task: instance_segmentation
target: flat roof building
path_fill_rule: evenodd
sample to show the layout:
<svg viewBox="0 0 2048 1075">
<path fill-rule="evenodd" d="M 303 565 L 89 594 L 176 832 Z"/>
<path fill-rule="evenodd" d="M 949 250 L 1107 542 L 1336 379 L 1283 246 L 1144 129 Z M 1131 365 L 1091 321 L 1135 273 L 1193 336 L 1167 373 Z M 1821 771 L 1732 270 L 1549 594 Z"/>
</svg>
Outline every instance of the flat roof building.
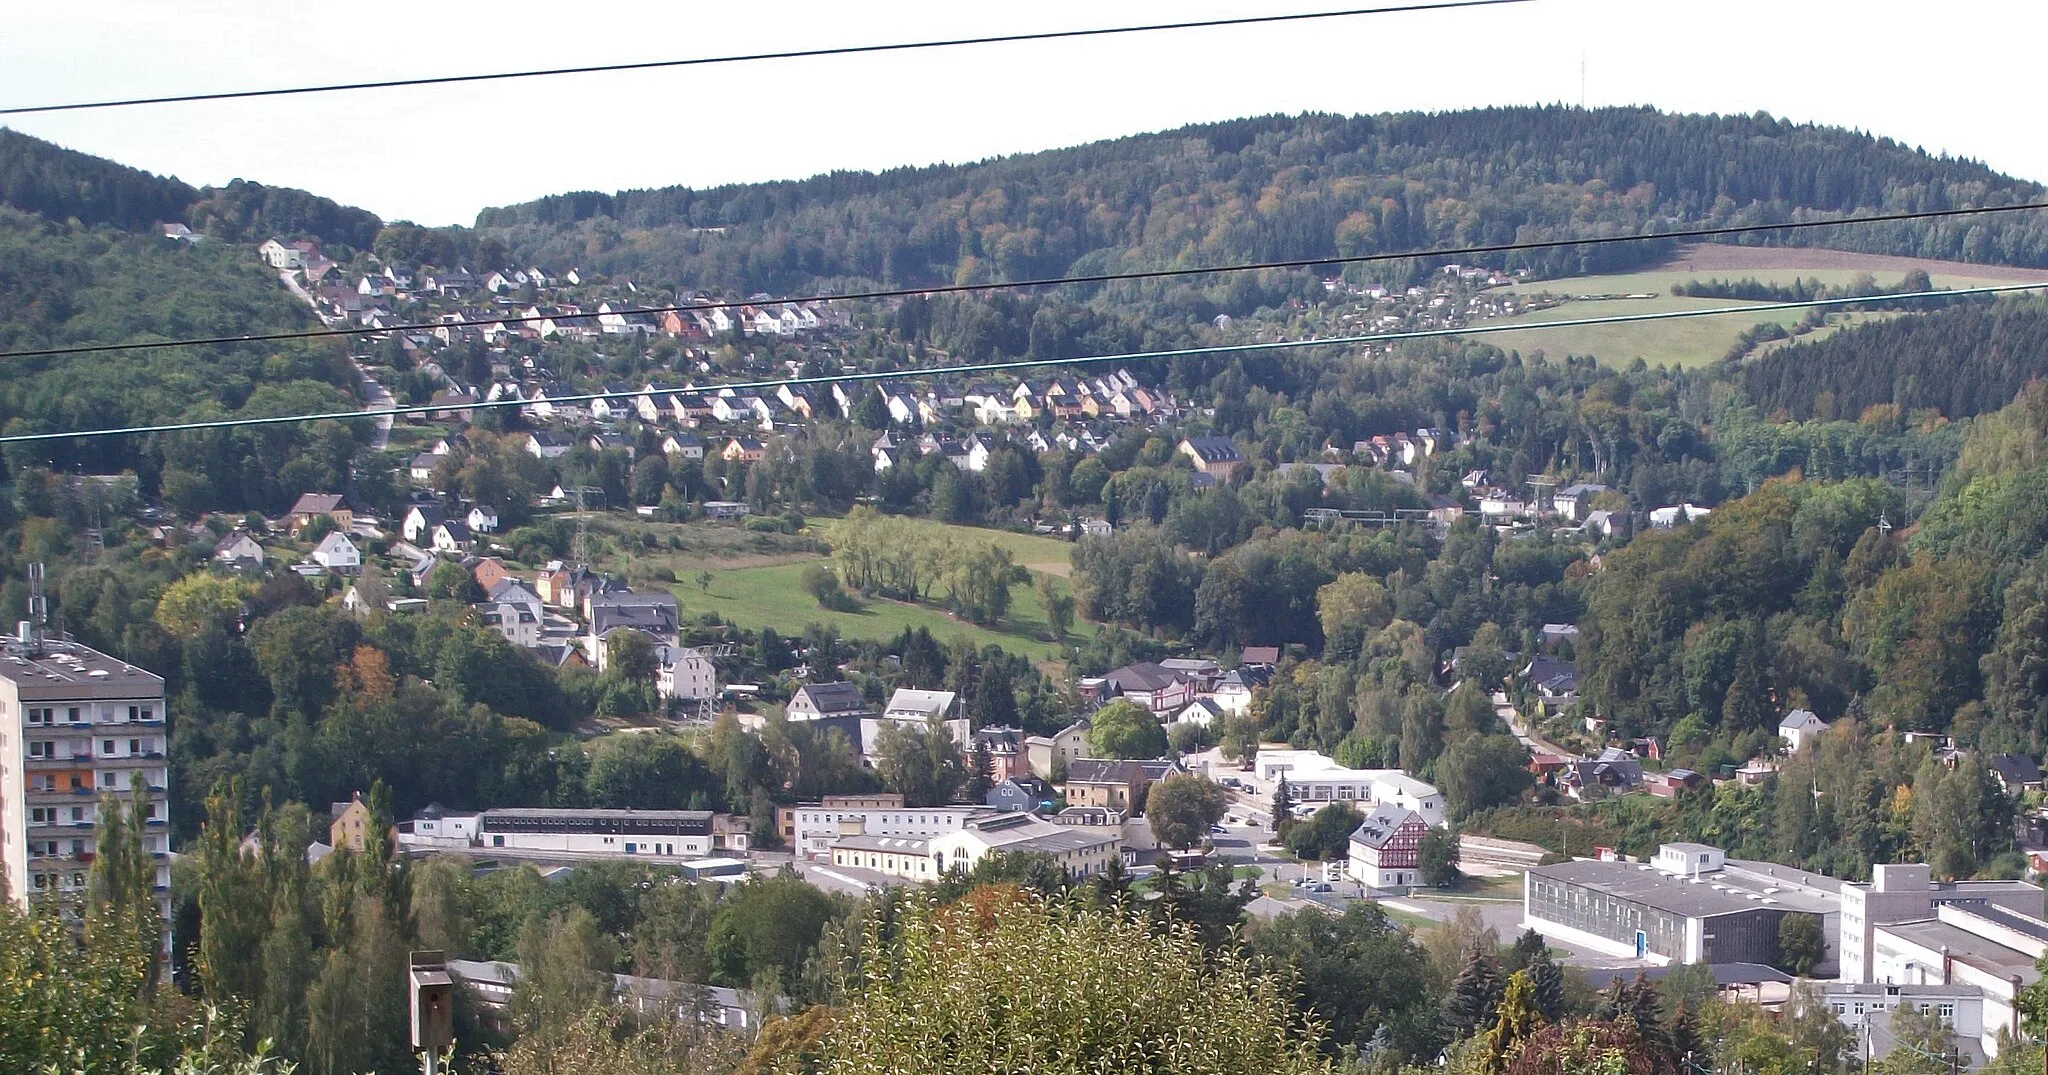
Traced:
<svg viewBox="0 0 2048 1075">
<path fill-rule="evenodd" d="M 1661 848 L 1653 863 L 1584 860 L 1532 868 L 1525 874 L 1525 923 L 1547 934 L 1554 932 L 1600 951 L 1662 963 L 1776 963 L 1780 923 L 1790 913 L 1813 915 L 1830 943 L 1816 972 L 1831 973 L 1836 959 L 1834 937 L 1839 928 L 1840 901 L 1829 889 L 1833 879 L 1771 864 L 1726 860 L 1720 850 L 1706 845 L 1674 844 Z"/>
<path fill-rule="evenodd" d="M 168 743 L 163 678 L 76 642 L 44 639 L 30 624 L 17 636 L 0 635 L 0 864 L 0 890 L 18 908 L 26 910 L 32 902 L 53 904 L 75 922 L 82 905 L 90 866 L 98 850 L 94 840 L 100 804 L 107 797 L 128 800 L 137 776 L 142 780 L 143 849 L 155 861 L 155 891 L 166 921 L 164 951 L 170 951 Z"/>
</svg>

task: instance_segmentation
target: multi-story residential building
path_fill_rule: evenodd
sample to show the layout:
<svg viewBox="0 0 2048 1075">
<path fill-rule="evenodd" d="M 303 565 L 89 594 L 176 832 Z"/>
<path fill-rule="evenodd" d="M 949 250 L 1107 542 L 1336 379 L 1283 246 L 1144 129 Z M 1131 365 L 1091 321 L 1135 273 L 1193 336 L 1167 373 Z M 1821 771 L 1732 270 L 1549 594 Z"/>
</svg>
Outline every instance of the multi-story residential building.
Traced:
<svg viewBox="0 0 2048 1075">
<path fill-rule="evenodd" d="M 75 914 L 85 894 L 87 876 L 96 853 L 95 833 L 100 803 L 109 797 L 127 800 L 137 775 L 143 782 L 144 849 L 156 862 L 156 891 L 166 920 L 165 947 L 170 945 L 167 725 L 162 677 L 74 642 L 41 639 L 35 626 L 24 623 L 21 634 L 0 637 L 0 808 L 0 891 L 20 909 L 46 899 Z"/>
</svg>

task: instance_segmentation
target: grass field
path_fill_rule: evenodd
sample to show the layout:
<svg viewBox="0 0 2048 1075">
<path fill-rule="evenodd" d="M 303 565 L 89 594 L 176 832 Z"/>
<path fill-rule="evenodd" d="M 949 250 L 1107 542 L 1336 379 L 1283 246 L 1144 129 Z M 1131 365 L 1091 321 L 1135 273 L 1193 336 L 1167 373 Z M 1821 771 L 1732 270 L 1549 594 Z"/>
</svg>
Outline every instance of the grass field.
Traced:
<svg viewBox="0 0 2048 1075">
<path fill-rule="evenodd" d="M 1695 258 L 1684 256 L 1661 268 L 1639 272 L 1532 282 L 1502 292 L 1529 297 L 1547 294 L 1555 296 L 1645 294 L 1649 298 L 1572 300 L 1550 309 L 1504 319 L 1507 324 L 1529 324 L 1597 317 L 1751 305 L 1733 300 L 1673 296 L 1671 287 L 1691 281 L 1750 279 L 1784 285 L 1807 279 L 1833 286 L 1847 285 L 1866 271 L 1884 286 L 1897 286 L 1910 264 L 1926 267 L 1935 286 L 1960 288 L 2011 282 L 2016 271 L 1993 266 L 1973 267 L 1795 248 L 1702 249 Z M 1794 310 L 1662 321 L 1487 334 L 1480 338 L 1505 350 L 1552 355 L 1592 355 L 1610 364 L 1624 365 L 1639 357 L 1651 365 L 1698 366 L 1718 360 L 1734 345 L 1743 331 L 1766 320 L 1790 327 L 1802 319 L 1804 311 Z M 1829 325 L 1805 338 L 1818 338 L 1869 316 L 1847 313 L 1829 316 Z M 1841 264 L 1814 265 L 1817 259 Z"/>
<path fill-rule="evenodd" d="M 785 552 L 767 557 L 779 562 L 760 563 L 745 554 L 733 559 L 708 558 L 700 554 L 648 554 L 650 558 L 672 567 L 679 581 L 674 590 L 685 613 L 712 611 L 745 628 L 770 627 L 793 634 L 812 622 L 833 626 L 843 638 L 887 639 L 913 627 L 926 627 L 942 644 L 964 637 L 977 646 L 995 644 L 1038 661 L 1059 660 L 1066 656 L 1058 645 L 1046 641 L 1045 615 L 1034 585 L 1014 586 L 1010 615 L 993 629 L 977 626 L 931 606 L 877 599 L 865 601 L 857 612 L 823 610 L 801 585 L 804 567 L 824 558 L 815 554 Z M 1066 592 L 1070 545 L 1056 539 L 969 527 L 951 527 L 963 541 L 985 541 L 1003 546 L 1035 574 L 1054 575 L 1057 592 Z M 698 572 L 709 572 L 712 578 L 707 591 L 696 584 Z M 1072 634 L 1085 636 L 1093 627 L 1078 619 Z M 813 530 L 821 530 L 828 520 L 819 520 Z"/>
</svg>

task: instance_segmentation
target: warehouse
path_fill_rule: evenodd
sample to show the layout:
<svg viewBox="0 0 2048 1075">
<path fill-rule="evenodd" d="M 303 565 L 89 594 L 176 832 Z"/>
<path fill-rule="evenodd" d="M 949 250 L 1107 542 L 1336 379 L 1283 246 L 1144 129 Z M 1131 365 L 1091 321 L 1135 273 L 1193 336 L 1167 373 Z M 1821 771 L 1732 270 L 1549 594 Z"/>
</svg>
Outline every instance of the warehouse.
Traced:
<svg viewBox="0 0 2048 1075">
<path fill-rule="evenodd" d="M 1581 861 L 1531 868 L 1525 875 L 1524 917 L 1526 926 L 1609 953 L 1664 963 L 1777 963 L 1779 925 L 1790 913 L 1806 913 L 1817 918 L 1829 950 L 1816 972 L 1832 972 L 1840 899 L 1825 891 L 1826 878 L 1779 876 L 1724 861 L 1718 849 L 1696 844 L 1675 844 L 1662 847 L 1654 863 Z"/>
</svg>

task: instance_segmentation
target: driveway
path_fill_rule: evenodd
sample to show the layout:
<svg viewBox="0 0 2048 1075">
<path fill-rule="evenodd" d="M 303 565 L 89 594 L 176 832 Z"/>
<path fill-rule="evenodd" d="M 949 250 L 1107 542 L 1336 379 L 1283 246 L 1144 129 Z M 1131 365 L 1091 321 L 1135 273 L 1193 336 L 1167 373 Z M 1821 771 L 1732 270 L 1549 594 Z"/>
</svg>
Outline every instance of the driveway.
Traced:
<svg viewBox="0 0 2048 1075">
<path fill-rule="evenodd" d="M 352 360 L 359 375 L 363 396 L 367 403 L 362 409 L 366 412 L 382 412 L 374 419 L 375 429 L 371 444 L 371 450 L 380 452 L 387 449 L 395 418 L 390 412 L 396 405 L 395 397 L 379 382 L 361 362 Z"/>
</svg>

